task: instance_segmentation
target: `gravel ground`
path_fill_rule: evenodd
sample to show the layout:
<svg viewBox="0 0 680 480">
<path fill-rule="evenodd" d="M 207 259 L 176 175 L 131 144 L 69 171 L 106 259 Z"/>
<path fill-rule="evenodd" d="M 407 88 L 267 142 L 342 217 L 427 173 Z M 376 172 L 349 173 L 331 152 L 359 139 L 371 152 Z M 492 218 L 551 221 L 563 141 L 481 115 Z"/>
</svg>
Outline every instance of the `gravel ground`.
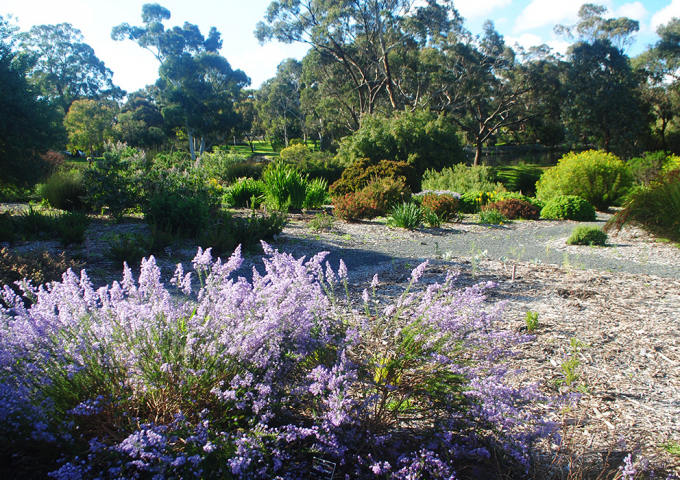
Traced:
<svg viewBox="0 0 680 480">
<path fill-rule="evenodd" d="M 410 231 L 388 227 L 377 222 L 346 223 L 338 221 L 329 232 L 311 232 L 308 225 L 309 216 L 297 215 L 274 244 L 283 251 L 299 255 L 325 250 L 331 251 L 330 263 L 337 263 L 341 257 L 357 277 L 369 275 L 372 269 L 378 273 L 399 263 L 411 264 L 428 259 L 456 259 L 473 263 L 485 259 L 499 260 L 506 263 L 526 262 L 613 273 L 645 274 L 668 278 L 680 278 L 680 247 L 656 241 L 639 228 L 626 228 L 619 232 L 612 232 L 607 247 L 567 246 L 566 241 L 575 227 L 584 223 L 568 221 L 517 221 L 508 225 L 488 226 L 467 222 L 446 225 L 445 228 Z M 610 215 L 599 213 L 597 221 L 584 224 L 602 227 Z"/>
</svg>

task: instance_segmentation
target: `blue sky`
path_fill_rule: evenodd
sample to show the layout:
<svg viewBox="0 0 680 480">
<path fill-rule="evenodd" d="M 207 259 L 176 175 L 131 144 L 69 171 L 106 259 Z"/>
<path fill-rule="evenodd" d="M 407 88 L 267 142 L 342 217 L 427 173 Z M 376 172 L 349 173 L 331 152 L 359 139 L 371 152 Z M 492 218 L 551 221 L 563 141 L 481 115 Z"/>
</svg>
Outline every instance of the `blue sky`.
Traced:
<svg viewBox="0 0 680 480">
<path fill-rule="evenodd" d="M 22 30 L 28 30 L 32 25 L 68 22 L 82 31 L 86 42 L 94 48 L 96 53 L 114 73 L 114 82 L 126 90 L 134 91 L 156 81 L 158 65 L 154 57 L 130 41 L 114 42 L 110 37 L 111 28 L 123 22 L 141 26 L 141 6 L 150 0 L 0 0 L 0 15 L 14 14 Z M 222 52 L 234 68 L 240 68 L 251 77 L 254 89 L 275 74 L 276 66 L 287 57 L 303 58 L 306 46 L 272 43 L 260 46 L 253 35 L 256 23 L 262 19 L 270 0 L 155 0 L 171 11 L 172 17 L 165 26 L 181 25 L 186 21 L 197 24 L 206 35 L 212 25 L 222 33 L 224 41 Z M 560 51 L 566 50 L 568 43 L 554 35 L 552 29 L 555 24 L 573 24 L 583 0 L 454 0 L 456 7 L 466 20 L 468 29 L 475 33 L 480 33 L 483 22 L 490 18 L 509 44 L 519 43 L 525 47 L 545 43 Z M 627 16 L 641 22 L 641 28 L 636 42 L 627 52 L 633 56 L 656 41 L 655 28 L 674 17 L 680 17 L 680 0 L 654 0 L 634 1 L 604 0 L 590 2 L 606 6 L 612 16 Z"/>
</svg>

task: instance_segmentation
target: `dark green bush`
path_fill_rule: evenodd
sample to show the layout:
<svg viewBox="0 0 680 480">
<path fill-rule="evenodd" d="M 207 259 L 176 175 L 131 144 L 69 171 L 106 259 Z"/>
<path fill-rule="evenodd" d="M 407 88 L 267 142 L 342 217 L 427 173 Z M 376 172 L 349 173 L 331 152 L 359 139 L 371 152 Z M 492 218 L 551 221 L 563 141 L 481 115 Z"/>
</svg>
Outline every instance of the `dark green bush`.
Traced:
<svg viewBox="0 0 680 480">
<path fill-rule="evenodd" d="M 285 225 L 287 217 L 284 212 L 258 213 L 252 210 L 250 215 L 246 217 L 236 216 L 229 212 L 221 211 L 206 231 L 201 235 L 199 242 L 203 248 L 212 248 L 212 254 L 218 256 L 232 252 L 240 244 L 244 250 L 257 244 L 262 240 L 267 240 L 280 233 Z"/>
<path fill-rule="evenodd" d="M 629 195 L 623 209 L 614 216 L 605 226 L 606 231 L 615 228 L 621 229 L 625 224 L 634 223 L 640 225 L 647 231 L 673 241 L 680 242 L 680 170 L 671 170 L 663 174 L 647 186 L 641 186 L 633 190 Z"/>
<path fill-rule="evenodd" d="M 83 172 L 86 191 L 85 202 L 89 207 L 97 211 L 105 210 L 107 214 L 116 219 L 121 219 L 125 211 L 136 208 L 143 203 L 145 197 L 144 183 L 151 183 L 146 174 L 149 166 L 144 153 L 120 143 L 116 145 L 109 143 L 106 147 L 103 157 L 96 160 L 93 167 Z"/>
<path fill-rule="evenodd" d="M 413 112 L 403 112 L 388 118 L 378 115 L 363 115 L 361 122 L 361 128 L 342 140 L 337 156 L 345 165 L 349 165 L 363 158 L 368 158 L 374 164 L 383 159 L 409 163 L 420 176 L 427 169 L 438 170 L 457 163 L 463 162 L 465 157 L 457 129 L 449 119 L 426 111 L 417 111 Z M 344 194 L 350 192 L 344 191 L 337 194 Z M 410 182 L 409 187 L 414 188 Z"/>
<path fill-rule="evenodd" d="M 578 225 L 573 231 L 571 235 L 567 240 L 566 243 L 570 245 L 597 245 L 604 246 L 608 239 L 608 234 L 598 227 Z"/>
<path fill-rule="evenodd" d="M 495 172 L 493 168 L 485 165 L 475 166 L 469 167 L 463 164 L 459 164 L 452 167 L 445 168 L 438 172 L 431 170 L 426 171 L 423 176 L 422 187 L 429 190 L 447 190 L 463 194 L 467 192 L 501 192 L 505 191 L 505 187 L 497 181 Z"/>
<path fill-rule="evenodd" d="M 557 196 L 548 201 L 541 211 L 541 218 L 548 219 L 560 219 L 582 221 L 594 221 L 596 218 L 596 213 L 594 207 L 588 201 L 578 196 L 573 195 L 569 196 Z"/>
<path fill-rule="evenodd" d="M 180 195 L 167 191 L 154 195 L 149 202 L 146 214 L 147 223 L 155 225 L 171 233 L 187 238 L 194 238 L 209 224 L 210 214 L 213 209 L 208 199 L 203 196 Z"/>
<path fill-rule="evenodd" d="M 91 222 L 91 220 L 86 213 L 74 211 L 65 213 L 59 216 L 56 220 L 57 231 L 58 231 L 62 244 L 65 246 L 72 244 L 82 244 L 85 240 L 85 234 Z"/>
<path fill-rule="evenodd" d="M 140 260 L 146 256 L 147 252 L 144 243 L 144 238 L 138 234 L 122 234 L 118 235 L 114 235 L 110 241 L 109 246 L 105 254 L 111 260 L 118 264 L 127 263 L 129 266 L 139 264 Z"/>
<path fill-rule="evenodd" d="M 585 199 L 598 210 L 605 210 L 622 199 L 632 184 L 632 177 L 625 164 L 615 155 L 601 151 L 590 150 L 582 153 L 570 153 L 563 156 L 555 167 L 544 172 L 537 185 L 536 196 L 545 201 L 561 195 L 576 195 Z"/>
<path fill-rule="evenodd" d="M 407 163 L 387 160 L 383 160 L 374 163 L 371 159 L 364 158 L 356 161 L 349 167 L 343 171 L 341 178 L 330 186 L 330 193 L 332 197 L 341 196 L 354 192 L 358 192 L 364 188 L 370 183 L 378 179 L 400 179 L 413 192 L 420 191 L 420 182 L 413 167 Z"/>
<path fill-rule="evenodd" d="M 14 240 L 15 230 L 14 219 L 9 211 L 4 211 L 0 216 L 0 242 L 11 242 Z"/>
<path fill-rule="evenodd" d="M 76 210 L 82 210 L 85 206 L 83 199 L 87 193 L 84 180 L 83 173 L 77 170 L 66 171 L 58 172 L 49 177 L 43 184 L 38 185 L 37 193 L 43 199 L 47 200 L 52 208 L 69 211 Z"/>
</svg>

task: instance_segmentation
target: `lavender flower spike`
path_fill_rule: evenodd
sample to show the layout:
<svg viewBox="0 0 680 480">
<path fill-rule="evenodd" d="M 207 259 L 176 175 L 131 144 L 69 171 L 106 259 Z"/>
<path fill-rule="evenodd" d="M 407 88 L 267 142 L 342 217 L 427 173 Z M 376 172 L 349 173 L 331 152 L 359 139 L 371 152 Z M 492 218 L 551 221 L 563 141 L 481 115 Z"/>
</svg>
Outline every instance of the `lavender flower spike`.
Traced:
<svg viewBox="0 0 680 480">
<path fill-rule="evenodd" d="M 424 273 L 429 263 L 429 260 L 426 260 L 426 261 L 422 263 L 412 271 L 411 276 L 412 282 L 417 283 Z"/>
<path fill-rule="evenodd" d="M 338 274 L 340 279 L 343 280 L 347 279 L 348 271 L 346 266 L 343 260 L 341 259 L 339 263 L 339 265 Z"/>
</svg>

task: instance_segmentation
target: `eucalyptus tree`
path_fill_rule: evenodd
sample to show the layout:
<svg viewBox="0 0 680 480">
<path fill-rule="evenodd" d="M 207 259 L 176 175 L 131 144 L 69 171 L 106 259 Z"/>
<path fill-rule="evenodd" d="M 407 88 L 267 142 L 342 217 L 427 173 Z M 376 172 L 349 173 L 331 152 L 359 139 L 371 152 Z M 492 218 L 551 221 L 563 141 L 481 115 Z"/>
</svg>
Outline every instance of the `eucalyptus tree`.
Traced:
<svg viewBox="0 0 680 480">
<path fill-rule="evenodd" d="M 32 82 L 36 84 L 42 96 L 60 105 L 66 114 L 75 100 L 103 98 L 120 99 L 126 93 L 113 84 L 113 73 L 96 55 L 92 47 L 85 43 L 82 33 L 67 22 L 55 25 L 37 25 L 20 35 L 20 47 L 32 60 L 32 67 L 29 74 Z"/>
<path fill-rule="evenodd" d="M 287 147 L 291 138 L 302 136 L 306 142 L 306 133 L 305 124 L 306 118 L 301 109 L 301 94 L 304 87 L 303 80 L 302 63 L 294 59 L 290 58 L 280 63 L 277 68 L 276 76 L 265 82 L 261 87 L 256 96 L 259 117 L 269 137 L 274 138 Z"/>
<path fill-rule="evenodd" d="M 496 31 L 492 22 L 488 21 L 484 25 L 484 34 L 481 38 L 473 36 L 466 32 L 452 32 L 445 38 L 441 38 L 436 50 L 432 52 L 429 61 L 434 72 L 429 86 L 431 97 L 431 108 L 448 113 L 448 117 L 467 135 L 468 139 L 475 147 L 474 165 L 478 165 L 481 160 L 483 145 L 502 129 L 515 126 L 541 115 L 546 111 L 540 103 L 533 102 L 530 95 L 537 87 L 535 80 L 535 70 L 531 65 L 518 62 L 514 51 L 505 45 L 503 37 Z"/>
<path fill-rule="evenodd" d="M 563 118 L 572 137 L 583 139 L 587 143 L 592 136 L 606 151 L 614 150 L 622 156 L 634 153 L 646 131 L 650 120 L 648 106 L 643 102 L 639 88 L 645 79 L 639 72 L 633 69 L 629 58 L 624 52 L 624 48 L 632 43 L 640 23 L 625 17 L 604 18 L 607 8 L 586 3 L 580 9 L 578 22 L 572 26 L 557 25 L 554 31 L 570 40 L 578 40 L 568 51 L 569 64 L 563 77 L 566 95 Z"/>
<path fill-rule="evenodd" d="M 344 98 L 341 102 L 356 120 L 355 130 L 363 113 L 373 114 L 377 108 L 403 110 L 406 97 L 399 87 L 402 83 L 398 51 L 405 48 L 414 48 L 424 45 L 434 37 L 446 32 L 461 22 L 451 0 L 430 0 L 417 6 L 415 0 L 291 0 L 283 2 L 275 1 L 270 4 L 264 22 L 259 22 L 255 33 L 260 43 L 274 39 L 286 43 L 300 42 L 309 44 L 316 55 L 315 60 L 319 67 L 323 67 L 325 77 L 341 74 L 344 78 L 340 84 L 349 86 L 353 99 Z M 384 97 L 386 105 L 380 105 Z"/>
<path fill-rule="evenodd" d="M 167 122 L 183 130 L 188 139 L 191 156 L 195 159 L 197 149 L 200 156 L 209 146 L 212 141 L 224 141 L 238 126 L 241 117 L 234 111 L 234 102 L 243 88 L 250 84 L 250 79 L 240 70 L 233 70 L 227 60 L 218 53 L 222 45 L 221 34 L 212 26 L 206 39 L 197 26 L 186 21 L 182 27 L 176 26 L 166 30 L 162 22 L 171 18 L 171 12 L 158 4 L 145 4 L 142 8 L 142 26 L 130 26 L 127 22 L 112 29 L 112 38 L 119 41 L 129 39 L 151 52 L 160 63 L 158 86 L 162 113 Z"/>
</svg>

